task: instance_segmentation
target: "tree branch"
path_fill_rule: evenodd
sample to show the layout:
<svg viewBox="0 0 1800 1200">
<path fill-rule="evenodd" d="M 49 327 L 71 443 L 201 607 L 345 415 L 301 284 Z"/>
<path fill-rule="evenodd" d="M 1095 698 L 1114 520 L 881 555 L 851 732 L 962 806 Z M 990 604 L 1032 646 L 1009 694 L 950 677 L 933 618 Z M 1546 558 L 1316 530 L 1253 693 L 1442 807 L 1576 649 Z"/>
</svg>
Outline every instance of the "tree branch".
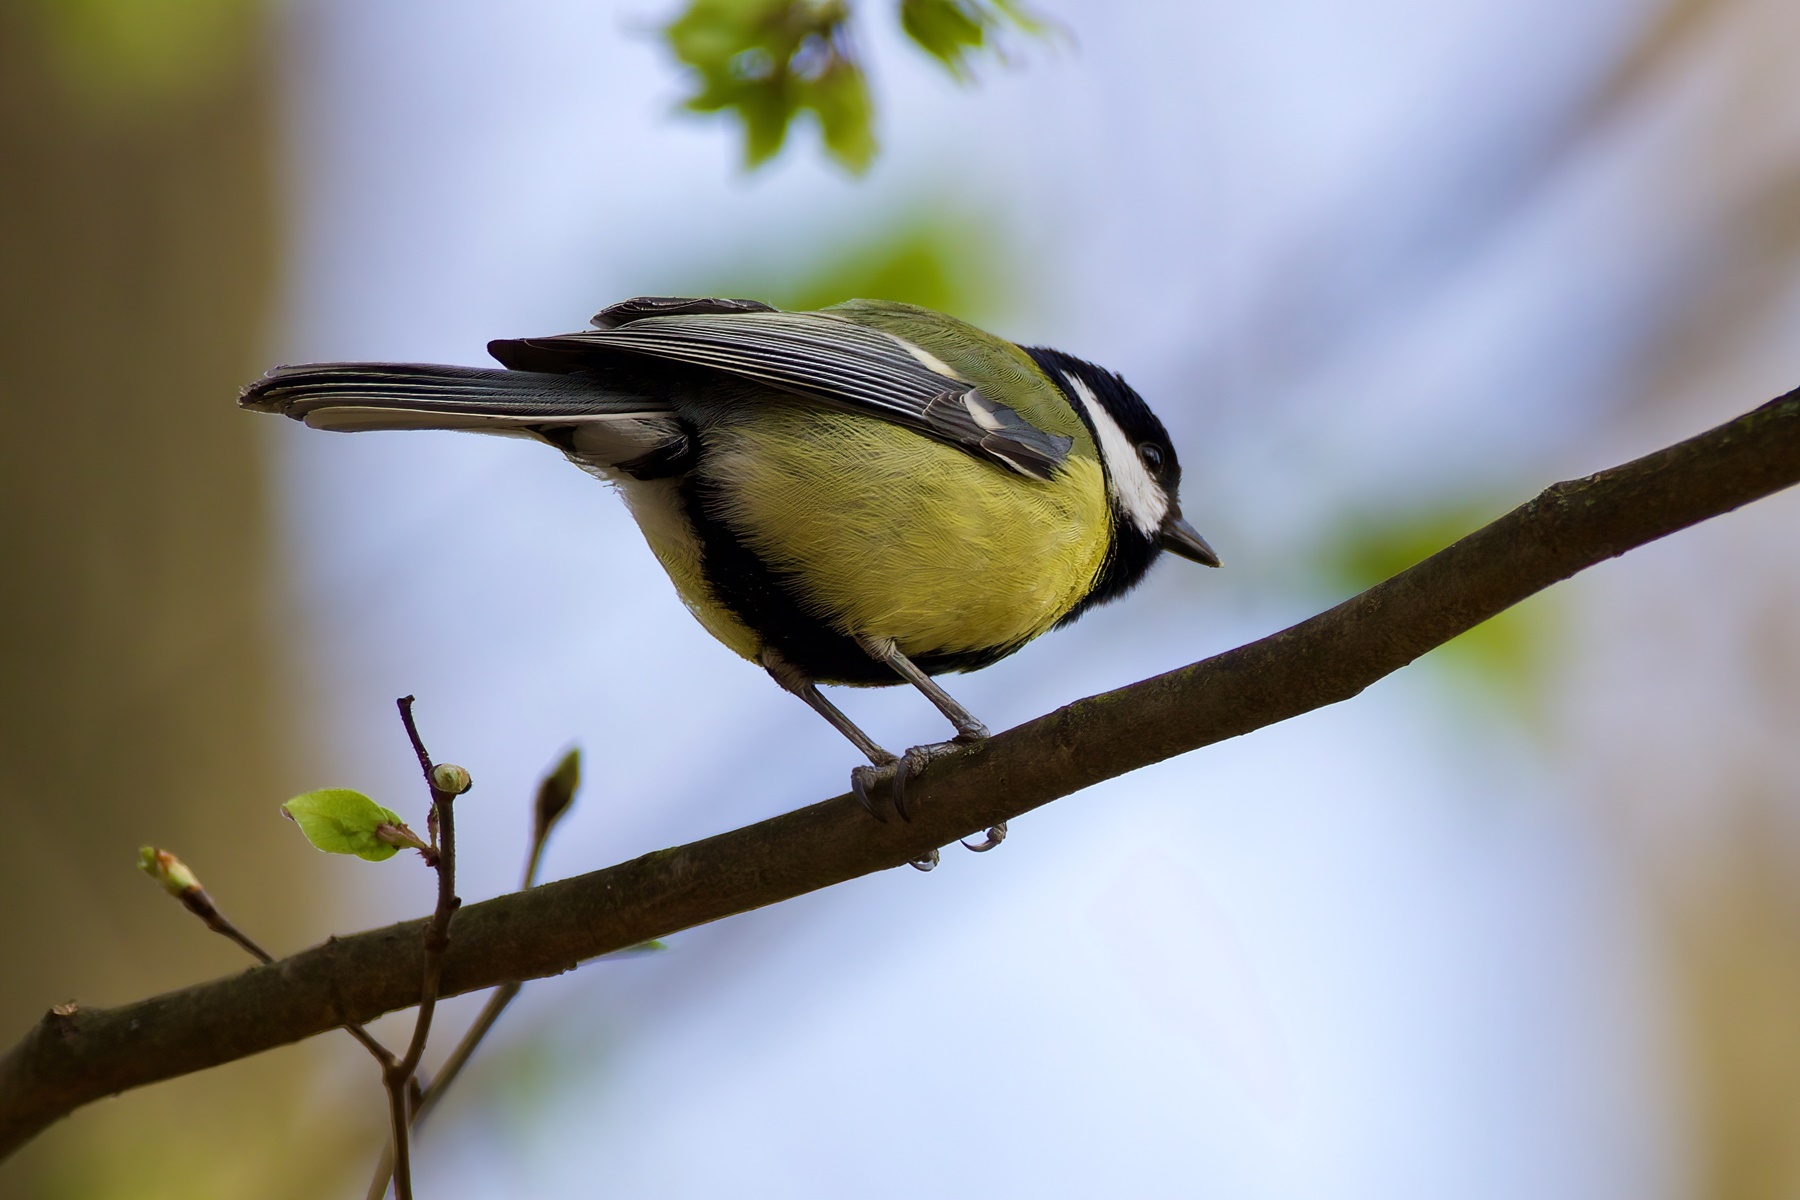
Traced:
<svg viewBox="0 0 1800 1200">
<path fill-rule="evenodd" d="M 451 995 L 568 970 L 593 957 L 891 867 L 1110 777 L 1340 701 L 1511 605 L 1595 563 L 1800 482 L 1800 394 L 1798 390 L 1706 433 L 1596 476 L 1560 484 L 1409 570 L 1285 631 L 1181 669 L 1069 705 L 937 764 L 909 786 L 910 823 L 877 824 L 845 795 L 731 832 L 464 908 L 444 966 L 442 993 Z M 111 1009 L 55 1008 L 0 1063 L 0 1155 L 79 1106 L 109 1094 L 220 1064 L 416 1003 L 422 970 L 422 921 L 415 920 L 330 941 L 268 966 Z"/>
</svg>

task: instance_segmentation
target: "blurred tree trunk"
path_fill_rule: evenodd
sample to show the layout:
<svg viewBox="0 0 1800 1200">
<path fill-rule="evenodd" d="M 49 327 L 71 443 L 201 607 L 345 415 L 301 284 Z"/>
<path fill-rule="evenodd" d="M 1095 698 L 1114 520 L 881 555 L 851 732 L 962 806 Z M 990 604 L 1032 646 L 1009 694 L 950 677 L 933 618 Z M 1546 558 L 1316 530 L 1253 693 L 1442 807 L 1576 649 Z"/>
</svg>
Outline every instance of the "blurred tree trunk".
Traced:
<svg viewBox="0 0 1800 1200">
<path fill-rule="evenodd" d="M 233 970 L 243 955 L 202 927 L 134 869 L 139 842 L 175 848 L 246 928 L 278 948 L 303 902 L 272 806 L 282 797 L 269 576 L 266 464 L 257 426 L 234 410 L 235 388 L 257 372 L 276 262 L 274 93 L 263 60 L 262 12 L 246 4 L 204 44 L 205 65 L 175 63 L 175 87 L 94 91 L 60 66 L 56 22 L 105 7 L 0 5 L 0 564 L 0 1027 L 9 1041 L 49 1005 L 72 998 L 104 1004 Z M 307 1055 L 289 1053 L 121 1099 L 57 1128 L 0 1173 L 0 1195 L 274 1196 L 318 1193 L 333 1117 L 311 1132 L 296 1127 Z M 151 5 L 122 19 L 165 21 L 167 6 Z"/>
<path fill-rule="evenodd" d="M 1800 845 L 1795 837 L 1800 757 L 1800 578 L 1791 503 L 1748 514 L 1711 545 L 1683 544 L 1678 562 L 1659 572 L 1633 563 L 1599 594 L 1591 628 L 1638 640 L 1610 651 L 1619 661 L 1638 660 L 1630 676 L 1615 673 L 1587 703 L 1633 714 L 1606 738 L 1586 740 L 1586 753 L 1612 766 L 1608 793 L 1627 820 L 1623 833 L 1642 865 L 1666 946 L 1688 1083 L 1696 1194 L 1714 1200 L 1788 1200 L 1800 1194 Z M 1640 122 L 1665 121 L 1653 175 L 1638 188 L 1661 227 L 1687 239 L 1670 291 L 1684 299 L 1646 339 L 1644 400 L 1636 417 L 1654 436 L 1681 423 L 1670 414 L 1710 414 L 1731 392 L 1793 375 L 1800 282 L 1800 102 L 1792 61 L 1800 11 L 1790 0 L 1656 0 L 1644 7 L 1642 31 L 1603 92 L 1609 103 L 1638 103 Z M 1635 705 L 1618 695 L 1631 688 L 1655 697 L 1654 705 Z M 1700 764 L 1698 747 L 1716 747 L 1724 762 Z M 1705 101 L 1692 104 L 1685 89 L 1705 79 Z M 1737 583 L 1728 590 L 1714 586 L 1727 569 Z M 1684 586 L 1691 578 L 1707 582 L 1699 595 Z"/>
</svg>

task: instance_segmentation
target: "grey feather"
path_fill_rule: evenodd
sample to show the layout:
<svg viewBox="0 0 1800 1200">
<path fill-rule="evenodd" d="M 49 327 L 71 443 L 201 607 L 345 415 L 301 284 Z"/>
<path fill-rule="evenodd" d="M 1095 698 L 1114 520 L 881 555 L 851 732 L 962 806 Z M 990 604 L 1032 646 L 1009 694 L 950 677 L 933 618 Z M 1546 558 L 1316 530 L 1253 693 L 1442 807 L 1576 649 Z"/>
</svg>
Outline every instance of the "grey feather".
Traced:
<svg viewBox="0 0 1800 1200">
<path fill-rule="evenodd" d="M 247 407 L 282 413 L 320 429 L 349 430 L 439 428 L 532 436 L 551 442 L 584 464 L 609 468 L 649 454 L 665 456 L 687 436 L 673 409 L 681 396 L 726 397 L 730 403 L 756 403 L 761 388 L 720 389 L 707 378 L 718 374 L 908 428 L 1028 478 L 1044 480 L 1067 459 L 1072 439 L 1040 430 L 918 347 L 899 337 L 828 313 L 784 313 L 749 300 L 638 297 L 597 313 L 594 330 L 539 338 L 494 341 L 488 348 L 507 370 L 400 364 L 342 363 L 279 368 L 246 389 L 239 401 Z"/>
<path fill-rule="evenodd" d="M 416 364 L 335 363 L 276 368 L 241 392 L 242 407 L 289 416 L 314 428 L 338 431 L 441 429 L 533 437 L 556 445 L 582 464 L 607 467 L 662 450 L 686 436 L 668 405 L 637 394 L 612 391 L 582 376 Z"/>
<path fill-rule="evenodd" d="M 733 375 L 840 409 L 875 416 L 952 445 L 1029 478 L 1043 479 L 1066 459 L 1073 440 L 1037 429 L 1014 411 L 992 401 L 925 352 L 898 337 L 827 313 L 789 313 L 769 310 L 748 301 L 642 298 L 611 307 L 594 318 L 598 329 L 562 335 L 490 343 L 490 352 L 510 366 L 576 371 L 632 359 L 660 360 Z"/>
<path fill-rule="evenodd" d="M 942 393 L 925 407 L 923 417 L 944 439 L 975 446 L 1019 473 L 1036 479 L 1047 479 L 1051 471 L 1065 460 L 1074 440 L 1039 430 L 1006 406 L 995 403 L 978 390 L 972 389 L 959 393 Z"/>
<path fill-rule="evenodd" d="M 591 318 L 590 324 L 599 329 L 609 329 L 650 316 L 714 313 L 772 312 L 779 311 L 764 302 L 742 299 L 672 297 L 645 297 L 632 298 L 609 306 Z"/>
</svg>

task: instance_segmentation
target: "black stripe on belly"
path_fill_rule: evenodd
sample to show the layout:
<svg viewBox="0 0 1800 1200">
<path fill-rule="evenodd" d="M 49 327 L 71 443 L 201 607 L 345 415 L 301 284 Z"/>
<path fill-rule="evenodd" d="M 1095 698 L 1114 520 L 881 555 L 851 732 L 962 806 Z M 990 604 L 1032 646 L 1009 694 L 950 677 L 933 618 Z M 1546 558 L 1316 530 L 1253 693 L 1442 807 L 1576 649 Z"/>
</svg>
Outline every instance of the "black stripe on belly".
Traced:
<svg viewBox="0 0 1800 1200">
<path fill-rule="evenodd" d="M 858 686 L 886 686 L 904 682 L 892 669 L 868 656 L 855 641 L 810 614 L 798 599 L 798 589 L 791 573 L 775 570 L 758 557 L 718 514 L 726 509 L 720 481 L 705 478 L 696 470 L 681 480 L 681 494 L 686 514 L 702 547 L 702 570 L 715 598 L 802 672 L 817 682 Z M 1016 644 L 992 649 L 920 656 L 914 663 L 929 674 L 977 669 L 1004 658 L 1020 647 Z"/>
</svg>

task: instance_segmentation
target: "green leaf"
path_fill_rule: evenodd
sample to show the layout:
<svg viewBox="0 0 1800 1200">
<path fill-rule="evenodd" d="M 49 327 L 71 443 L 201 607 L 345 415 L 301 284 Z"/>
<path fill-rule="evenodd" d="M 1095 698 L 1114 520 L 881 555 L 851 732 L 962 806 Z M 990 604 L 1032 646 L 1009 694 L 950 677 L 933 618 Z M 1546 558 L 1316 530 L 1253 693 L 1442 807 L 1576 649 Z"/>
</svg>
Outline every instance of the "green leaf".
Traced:
<svg viewBox="0 0 1800 1200">
<path fill-rule="evenodd" d="M 842 237 L 818 230 L 801 246 L 784 245 L 756 247 L 737 263 L 710 258 L 704 270 L 696 270 L 680 280 L 681 294 L 752 296 L 791 311 L 812 310 L 856 297 L 875 297 L 914 304 L 978 321 L 1004 314 L 1014 301 L 1003 287 L 1028 273 L 1009 251 L 1006 235 L 997 222 L 951 210 L 940 204 L 928 217 L 896 212 L 866 223 L 875 236 Z M 656 281 L 666 287 L 667 274 Z"/>
<path fill-rule="evenodd" d="M 397 853 L 397 847 L 381 839 L 376 832 L 379 826 L 401 827 L 403 823 L 397 813 L 380 806 L 362 793 L 350 789 L 328 788 L 305 793 L 287 801 L 282 808 L 314 847 L 327 853 L 352 854 L 369 861 L 383 861 Z"/>
<path fill-rule="evenodd" d="M 984 6 L 964 0 L 901 0 L 900 15 L 902 28 L 913 41 L 960 78 L 966 75 L 967 53 L 982 49 L 991 17 Z"/>
<path fill-rule="evenodd" d="M 862 71 L 846 59 L 840 58 L 831 63 L 811 86 L 802 103 L 816 114 L 824 144 L 829 153 L 854 173 L 862 173 L 873 161 L 878 146 L 873 131 L 873 107 Z"/>
<path fill-rule="evenodd" d="M 872 108 L 862 70 L 852 51 L 847 28 L 849 10 L 843 0 L 691 0 L 686 10 L 662 30 L 675 57 L 690 69 L 696 86 L 682 106 L 695 113 L 733 112 L 743 126 L 745 163 L 753 168 L 771 159 L 782 149 L 791 123 L 805 112 L 817 119 L 827 152 L 852 171 L 860 173 L 872 161 L 876 146 L 872 130 Z"/>
<path fill-rule="evenodd" d="M 1014 0 L 901 0 L 900 19 L 903 30 L 917 45 L 935 58 L 961 81 L 970 78 L 970 57 L 984 50 L 999 52 L 996 36 L 1003 27 L 1010 26 L 1028 34 L 1043 35 L 1049 27 Z"/>
</svg>

